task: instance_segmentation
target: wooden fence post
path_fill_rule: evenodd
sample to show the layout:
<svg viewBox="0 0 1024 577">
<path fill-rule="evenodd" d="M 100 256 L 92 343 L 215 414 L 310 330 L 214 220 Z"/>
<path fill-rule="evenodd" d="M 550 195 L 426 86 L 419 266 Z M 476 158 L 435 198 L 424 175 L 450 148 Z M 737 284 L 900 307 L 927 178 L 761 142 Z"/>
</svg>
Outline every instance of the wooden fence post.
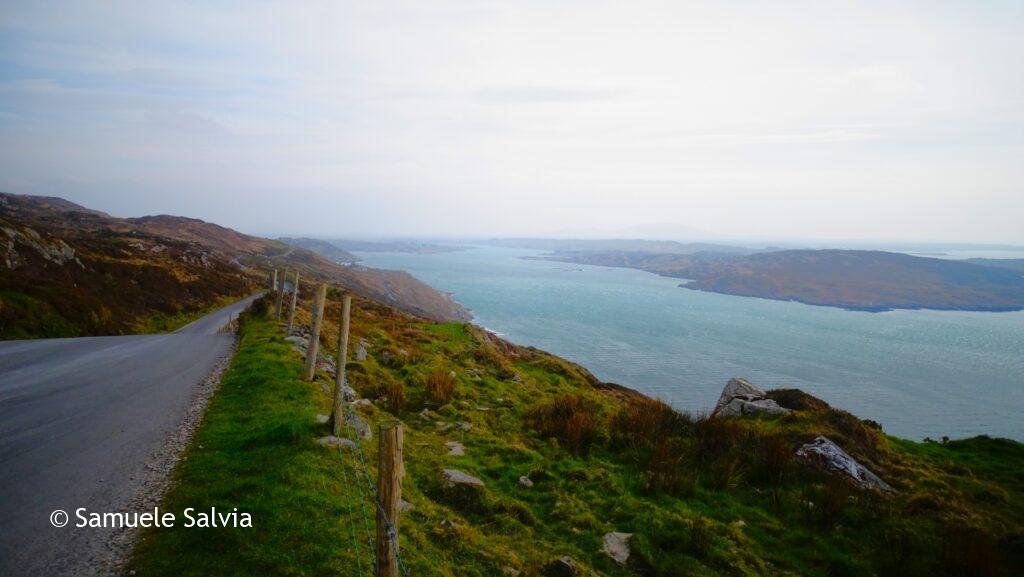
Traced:
<svg viewBox="0 0 1024 577">
<path fill-rule="evenodd" d="M 307 349 L 306 364 L 306 372 L 305 381 L 311 381 L 314 379 L 317 365 L 319 340 L 319 336 L 321 329 L 326 296 L 326 284 L 321 283 L 318 287 L 315 295 L 312 315 L 311 334 Z"/>
<path fill-rule="evenodd" d="M 293 327 L 299 289 L 299 273 L 298 269 L 295 273 L 292 296 L 290 306 L 287 326 L 286 335 L 291 335 Z"/>
<path fill-rule="evenodd" d="M 349 335 L 351 304 L 351 295 L 346 294 L 343 298 L 342 317 L 339 327 L 339 348 L 336 366 L 336 378 L 334 402 L 332 416 L 332 434 L 337 437 L 341 435 L 342 426 L 345 421 L 344 408 L 344 391 L 346 384 L 346 373 L 347 351 Z"/>
<path fill-rule="evenodd" d="M 270 280 L 270 290 L 272 291 L 276 290 L 278 275 L 278 269 L 274 268 L 273 271 L 272 276 L 269 280 Z"/>
<path fill-rule="evenodd" d="M 275 319 L 280 320 L 281 316 L 284 293 L 284 288 L 287 281 L 288 270 L 286 267 L 279 281 L 275 302 Z"/>
<path fill-rule="evenodd" d="M 381 577 L 399 577 L 398 554 L 398 537 L 402 479 L 404 472 L 402 452 L 403 432 L 401 423 L 392 423 L 379 427 L 379 454 L 377 490 L 381 507 L 377 509 L 376 522 L 376 576 Z"/>
</svg>

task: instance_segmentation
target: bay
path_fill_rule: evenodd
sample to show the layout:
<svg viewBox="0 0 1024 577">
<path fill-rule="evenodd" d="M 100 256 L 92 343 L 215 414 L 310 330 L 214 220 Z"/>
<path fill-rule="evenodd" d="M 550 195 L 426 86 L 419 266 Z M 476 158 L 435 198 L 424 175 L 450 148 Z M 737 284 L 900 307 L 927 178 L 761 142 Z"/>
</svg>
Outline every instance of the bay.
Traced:
<svg viewBox="0 0 1024 577">
<path fill-rule="evenodd" d="M 695 414 L 711 409 L 728 378 L 744 376 L 762 388 L 797 387 L 859 416 L 879 421 L 888 433 L 912 439 L 986 435 L 1024 439 L 1024 312 L 992 313 L 917 310 L 869 313 L 681 289 L 680 281 L 636 270 L 523 259 L 542 254 L 538 251 L 475 246 L 469 250 L 431 254 L 362 252 L 358 255 L 366 266 L 406 270 L 438 289 L 453 293 L 456 300 L 473 311 L 475 322 L 516 343 L 535 346 L 584 365 L 603 380 L 628 386 Z"/>
</svg>

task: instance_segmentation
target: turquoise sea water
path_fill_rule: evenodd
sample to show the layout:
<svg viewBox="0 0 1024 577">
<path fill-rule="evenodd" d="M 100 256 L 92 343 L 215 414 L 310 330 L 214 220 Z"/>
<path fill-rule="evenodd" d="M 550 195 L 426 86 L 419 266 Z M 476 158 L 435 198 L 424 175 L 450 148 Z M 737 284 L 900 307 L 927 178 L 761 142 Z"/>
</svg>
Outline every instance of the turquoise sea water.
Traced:
<svg viewBox="0 0 1024 577">
<path fill-rule="evenodd" d="M 798 387 L 865 418 L 878 420 L 890 434 L 915 439 L 947 435 L 953 438 L 984 434 L 1024 440 L 1024 314 L 918 311 L 868 313 L 768 300 L 714 294 L 678 288 L 679 280 L 634 270 L 522 259 L 539 251 L 483 247 L 441 254 L 358 253 L 366 266 L 406 270 L 440 290 L 453 292 L 456 300 L 473 311 L 477 323 L 517 343 L 536 346 L 584 365 L 602 380 L 623 384 L 662 399 L 680 409 L 698 412 L 712 408 L 726 380 L 742 375 L 763 388 Z"/>
</svg>

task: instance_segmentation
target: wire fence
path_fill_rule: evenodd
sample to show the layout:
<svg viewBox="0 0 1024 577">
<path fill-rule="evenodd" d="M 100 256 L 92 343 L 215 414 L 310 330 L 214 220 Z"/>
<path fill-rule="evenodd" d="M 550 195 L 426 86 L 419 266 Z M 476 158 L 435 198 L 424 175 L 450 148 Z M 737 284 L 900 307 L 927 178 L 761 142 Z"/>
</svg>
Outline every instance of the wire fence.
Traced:
<svg viewBox="0 0 1024 577">
<path fill-rule="evenodd" d="M 359 495 L 359 504 L 367 543 L 370 549 L 371 567 L 375 569 L 377 565 L 377 552 L 376 541 L 366 513 L 365 503 L 370 499 L 385 523 L 386 533 L 395 554 L 402 577 L 410 577 L 401 555 L 398 544 L 398 538 L 394 523 L 389 518 L 380 500 L 376 485 L 373 481 L 368 469 L 360 435 L 353 425 L 355 416 L 349 405 L 344 403 L 346 430 L 355 447 L 349 463 L 345 463 L 344 450 L 341 451 L 343 466 L 350 465 Z M 350 526 L 353 542 L 353 551 L 357 560 L 357 569 L 362 575 L 362 564 L 360 558 L 360 548 L 356 534 L 356 525 L 355 512 L 349 507 Z M 346 470 L 345 474 L 346 484 L 348 476 Z"/>
</svg>

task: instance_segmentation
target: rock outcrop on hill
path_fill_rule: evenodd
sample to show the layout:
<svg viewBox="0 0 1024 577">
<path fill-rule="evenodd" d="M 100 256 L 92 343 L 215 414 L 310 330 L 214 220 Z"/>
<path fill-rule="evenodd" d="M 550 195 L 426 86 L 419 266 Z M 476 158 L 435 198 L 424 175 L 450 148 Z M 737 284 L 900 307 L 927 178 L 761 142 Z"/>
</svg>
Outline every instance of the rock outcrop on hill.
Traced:
<svg viewBox="0 0 1024 577">
<path fill-rule="evenodd" d="M 724 417 L 733 417 L 756 414 L 777 415 L 789 414 L 790 410 L 780 406 L 773 400 L 767 397 L 765 393 L 743 378 L 734 378 L 729 381 L 724 388 L 713 412 L 713 416 Z"/>
<path fill-rule="evenodd" d="M 819 436 L 812 442 L 802 446 L 796 452 L 797 456 L 810 461 L 832 472 L 843 475 L 860 488 L 875 490 L 888 493 L 895 492 L 893 488 L 879 477 L 855 460 L 840 447 L 827 438 Z"/>
</svg>

